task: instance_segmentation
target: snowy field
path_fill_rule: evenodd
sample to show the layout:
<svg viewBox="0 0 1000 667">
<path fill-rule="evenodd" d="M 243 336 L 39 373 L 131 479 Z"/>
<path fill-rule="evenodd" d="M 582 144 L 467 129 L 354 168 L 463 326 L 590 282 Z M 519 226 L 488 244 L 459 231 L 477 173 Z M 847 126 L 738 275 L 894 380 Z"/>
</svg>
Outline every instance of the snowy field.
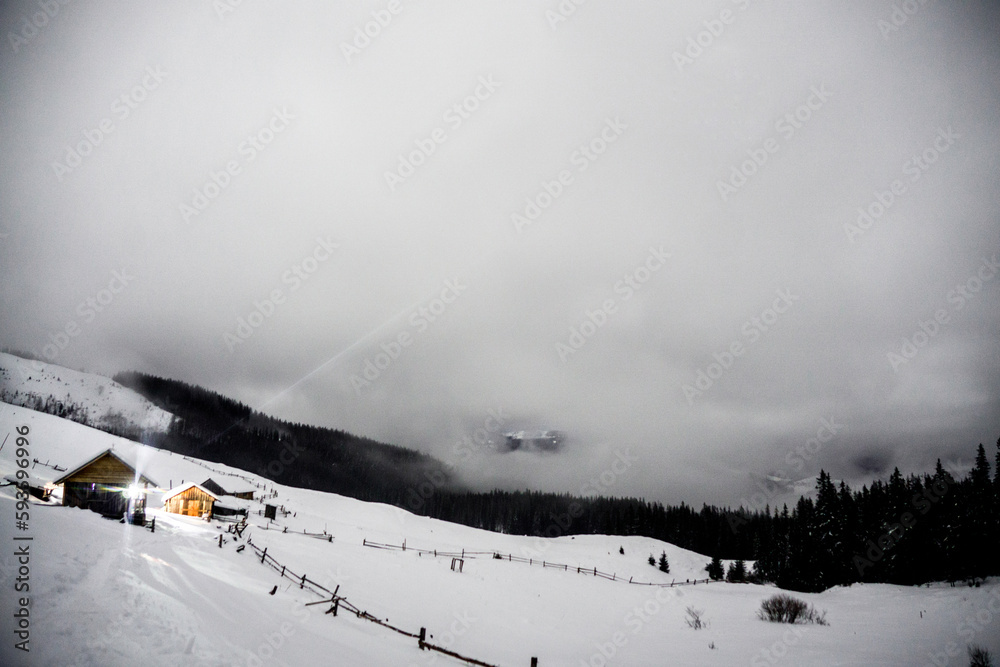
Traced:
<svg viewBox="0 0 1000 667">
<path fill-rule="evenodd" d="M 772 587 L 719 583 L 667 589 L 632 585 L 560 570 L 486 558 L 467 559 L 462 573 L 451 571 L 451 559 L 417 554 L 413 549 L 498 551 L 664 583 L 704 577 L 705 556 L 642 537 L 584 536 L 543 539 L 501 535 L 420 517 L 393 507 L 279 485 L 211 462 L 213 470 L 242 474 L 279 495 L 273 501 L 295 513 L 270 524 L 255 512 L 244 535 L 290 569 L 338 592 L 362 610 L 413 633 L 426 626 L 430 642 L 490 664 L 528 666 L 534 655 L 541 666 L 660 665 L 966 665 L 965 646 L 975 642 L 1000 655 L 1000 581 L 978 587 L 861 585 L 796 596 L 827 612 L 828 626 L 793 626 L 765 623 L 754 616 L 762 600 L 777 591 Z M 442 654 L 418 650 L 417 641 L 342 611 L 335 619 L 318 597 L 270 569 L 221 523 L 155 512 L 156 532 L 108 520 L 88 511 L 38 503 L 30 508 L 30 543 L 30 654 L 14 650 L 12 609 L 17 608 L 15 541 L 15 501 L 11 487 L 0 488 L 0 523 L 3 619 L 1 665 L 464 665 Z M 117 438 L 71 422 L 0 403 L 0 440 L 10 435 L 0 454 L 0 477 L 16 471 L 14 427 L 28 425 L 31 456 L 70 469 L 112 445 L 161 486 L 214 475 L 204 465 Z M 686 607 L 702 610 L 709 627 L 695 631 L 685 624 Z M 672 573 L 662 574 L 645 561 L 665 550 Z M 409 546 L 406 552 L 365 547 L 364 540 Z M 63 473 L 36 465 L 33 476 L 52 480 Z M 332 533 L 332 542 L 301 533 Z"/>
<path fill-rule="evenodd" d="M 27 406 L 27 401 L 35 397 L 45 398 L 51 396 L 67 405 L 73 404 L 86 410 L 91 423 L 108 424 L 115 420 L 137 426 L 141 429 L 163 432 L 170 426 L 173 415 L 161 409 L 133 390 L 125 388 L 109 378 L 95 374 L 78 372 L 61 366 L 23 359 L 7 353 L 0 353 L 0 395 L 9 403 Z"/>
</svg>

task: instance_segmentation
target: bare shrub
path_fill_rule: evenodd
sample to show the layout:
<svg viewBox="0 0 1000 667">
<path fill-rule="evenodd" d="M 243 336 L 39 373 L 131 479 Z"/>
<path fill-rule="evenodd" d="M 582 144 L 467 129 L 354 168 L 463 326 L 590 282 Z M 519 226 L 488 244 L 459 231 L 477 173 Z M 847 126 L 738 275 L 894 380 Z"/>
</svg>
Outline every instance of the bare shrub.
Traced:
<svg viewBox="0 0 1000 667">
<path fill-rule="evenodd" d="M 692 605 L 686 608 L 687 617 L 685 620 L 686 624 L 693 629 L 698 630 L 707 627 L 707 621 L 703 621 L 702 618 L 704 611 L 695 609 Z"/>
<path fill-rule="evenodd" d="M 814 623 L 820 625 L 828 625 L 825 611 L 820 613 L 812 606 L 807 604 L 803 601 L 792 597 L 786 594 L 779 594 L 762 601 L 760 610 L 758 610 L 758 618 L 765 621 L 787 623 Z"/>
<path fill-rule="evenodd" d="M 971 645 L 967 648 L 970 659 L 969 667 L 994 667 L 994 665 L 991 654 L 985 649 L 977 645 Z"/>
</svg>

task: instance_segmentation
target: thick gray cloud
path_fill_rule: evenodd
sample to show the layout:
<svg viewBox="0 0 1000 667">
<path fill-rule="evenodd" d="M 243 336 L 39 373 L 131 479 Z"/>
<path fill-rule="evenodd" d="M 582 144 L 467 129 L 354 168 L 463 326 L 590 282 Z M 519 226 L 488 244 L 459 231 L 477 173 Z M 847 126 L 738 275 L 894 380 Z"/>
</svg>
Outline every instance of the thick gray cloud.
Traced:
<svg viewBox="0 0 1000 667">
<path fill-rule="evenodd" d="M 824 468 L 851 481 L 965 455 L 999 436 L 1000 294 L 993 264 L 999 250 L 998 9 L 990 3 L 879 2 L 847 7 L 838 2 L 586 3 L 561 21 L 557 2 L 242 3 L 3 5 L 0 187 L 1 343 L 103 373 L 132 368 L 203 385 L 285 418 L 329 425 L 426 451 L 449 461 L 472 483 L 725 503 L 746 497 L 766 472 L 801 480 Z M 559 429 L 569 434 L 562 453 L 495 455 L 479 442 L 519 429 Z"/>
</svg>

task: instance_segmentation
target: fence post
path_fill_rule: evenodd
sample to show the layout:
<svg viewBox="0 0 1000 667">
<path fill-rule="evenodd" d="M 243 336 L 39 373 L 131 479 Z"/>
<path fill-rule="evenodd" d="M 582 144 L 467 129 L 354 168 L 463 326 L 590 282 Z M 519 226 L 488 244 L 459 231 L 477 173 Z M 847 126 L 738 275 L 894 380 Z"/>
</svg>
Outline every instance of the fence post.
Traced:
<svg viewBox="0 0 1000 667">
<path fill-rule="evenodd" d="M 538 667 L 538 658 L 536 657 L 532 657 L 531 660 L 531 667 Z"/>
<path fill-rule="evenodd" d="M 155 518 L 154 516 L 151 522 L 151 532 L 155 533 Z"/>
<path fill-rule="evenodd" d="M 262 560 L 261 558 L 262 565 L 265 561 L 265 560 L 267 553 L 267 548 L 266 546 L 262 553 Z"/>
<path fill-rule="evenodd" d="M 220 549 L 222 546 L 223 540 L 223 536 L 221 533 L 219 536 L 218 545 Z"/>
<path fill-rule="evenodd" d="M 303 573 L 302 578 L 300 585 L 300 589 L 304 588 L 304 584 L 306 580 L 306 575 L 304 574 Z"/>
<path fill-rule="evenodd" d="M 282 579 L 285 575 L 285 572 L 286 566 L 283 565 L 282 568 L 281 575 Z"/>
<path fill-rule="evenodd" d="M 418 640 L 418 645 L 421 650 L 424 650 L 424 645 L 426 637 L 426 627 L 421 627 Z"/>
</svg>

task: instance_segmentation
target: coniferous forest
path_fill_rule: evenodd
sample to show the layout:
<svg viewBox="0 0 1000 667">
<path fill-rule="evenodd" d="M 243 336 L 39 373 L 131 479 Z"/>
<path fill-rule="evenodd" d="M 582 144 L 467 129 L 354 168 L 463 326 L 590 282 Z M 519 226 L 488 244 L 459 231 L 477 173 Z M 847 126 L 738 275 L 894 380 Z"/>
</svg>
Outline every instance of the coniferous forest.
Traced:
<svg viewBox="0 0 1000 667">
<path fill-rule="evenodd" d="M 861 581 L 910 585 L 933 581 L 955 581 L 1000 574 L 1000 439 L 991 463 L 985 447 L 979 444 L 972 469 L 963 474 L 938 463 L 933 473 L 904 475 L 896 468 L 887 481 L 876 480 L 856 490 L 820 471 L 814 497 L 801 497 L 793 507 L 730 508 L 705 505 L 699 511 L 683 503 L 674 507 L 637 498 L 597 497 L 527 491 L 471 491 L 455 483 L 442 463 L 426 455 L 334 430 L 280 421 L 208 390 L 183 383 L 136 373 L 120 373 L 114 379 L 178 416 L 166 434 L 153 434 L 101 424 L 90 425 L 161 448 L 249 470 L 284 484 L 342 494 L 362 500 L 391 504 L 422 515 L 497 532 L 548 537 L 587 534 L 640 535 L 658 539 L 717 558 L 755 562 L 745 575 L 749 580 L 774 583 L 785 589 L 810 592 Z M 734 567 L 727 578 L 738 581 L 743 578 L 742 568 Z M 710 572 L 715 579 L 724 576 L 719 565 Z M 49 411 L 44 403 L 35 408 Z"/>
</svg>

